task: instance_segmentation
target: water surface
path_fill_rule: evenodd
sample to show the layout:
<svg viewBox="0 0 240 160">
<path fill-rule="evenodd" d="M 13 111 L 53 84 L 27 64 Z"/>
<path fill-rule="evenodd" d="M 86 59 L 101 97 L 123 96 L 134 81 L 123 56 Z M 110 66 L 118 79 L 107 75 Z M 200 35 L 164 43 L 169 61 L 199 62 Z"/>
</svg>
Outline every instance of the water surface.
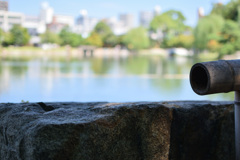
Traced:
<svg viewBox="0 0 240 160">
<path fill-rule="evenodd" d="M 191 66 L 198 61 L 193 59 L 181 57 L 169 58 L 163 58 L 159 56 L 130 56 L 126 58 L 92 58 L 69 61 L 66 60 L 58 61 L 43 59 L 35 59 L 26 61 L 18 60 L 4 60 L 0 61 L 0 102 L 16 102 L 27 101 L 31 102 L 68 101 L 84 102 L 95 101 L 122 102 L 143 101 L 158 101 L 181 100 L 233 100 L 233 94 L 218 94 L 207 96 L 200 96 L 195 94 L 191 89 L 188 76 Z"/>
</svg>

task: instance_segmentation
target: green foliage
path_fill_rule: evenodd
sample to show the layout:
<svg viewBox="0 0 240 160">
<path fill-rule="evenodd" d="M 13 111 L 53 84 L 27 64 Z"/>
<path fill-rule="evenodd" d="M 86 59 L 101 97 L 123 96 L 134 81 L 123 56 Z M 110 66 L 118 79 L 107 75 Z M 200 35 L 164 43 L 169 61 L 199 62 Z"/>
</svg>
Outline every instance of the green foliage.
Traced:
<svg viewBox="0 0 240 160">
<path fill-rule="evenodd" d="M 102 47 L 103 45 L 102 39 L 101 38 L 99 34 L 95 32 L 92 32 L 90 36 L 86 39 L 86 43 L 87 45 L 91 45 L 99 47 Z"/>
<path fill-rule="evenodd" d="M 109 33 L 113 33 L 112 32 L 110 28 L 104 21 L 99 21 L 101 22 L 97 23 L 94 29 L 94 32 L 98 33 L 101 37 L 106 37 Z"/>
<path fill-rule="evenodd" d="M 224 6 L 224 8 L 223 15 L 225 19 L 229 19 L 234 21 L 238 21 L 239 13 L 240 0 L 231 0 L 229 3 Z"/>
<path fill-rule="evenodd" d="M 144 49 L 149 47 L 150 43 L 146 29 L 142 27 L 138 27 L 138 28 L 131 29 L 123 38 L 123 43 L 130 49 L 135 50 Z"/>
<path fill-rule="evenodd" d="M 82 44 L 84 43 L 83 40 L 82 36 L 72 32 L 70 30 L 68 27 L 65 27 L 64 30 L 63 28 L 59 34 L 59 36 L 61 40 L 60 44 L 63 45 L 69 45 L 73 47 L 77 47 Z"/>
<path fill-rule="evenodd" d="M 4 32 L 0 27 L 0 44 L 1 46 L 4 39 Z"/>
<path fill-rule="evenodd" d="M 165 12 L 162 14 L 154 17 L 150 24 L 150 30 L 154 32 L 161 32 L 163 36 L 161 38 L 157 40 L 161 47 L 169 47 L 170 44 L 168 43 L 171 43 L 171 47 L 174 43 L 168 41 L 176 41 L 176 36 L 178 36 L 182 34 L 184 34 L 184 32 L 191 30 L 189 26 L 187 26 L 184 24 L 185 20 L 185 18 L 183 14 L 179 11 L 174 10 L 170 10 L 166 12 Z M 155 44 L 157 44 L 156 42 Z"/>
<path fill-rule="evenodd" d="M 29 103 L 29 101 L 21 100 L 21 103 Z"/>
<path fill-rule="evenodd" d="M 207 48 L 207 45 L 210 40 L 215 39 L 219 39 L 220 37 L 220 33 L 224 25 L 224 20 L 221 16 L 213 14 L 208 16 L 207 16 L 200 19 L 197 25 L 197 26 L 194 31 L 194 39 L 195 37 L 194 45 L 196 49 L 203 50 Z"/>
<path fill-rule="evenodd" d="M 113 47 L 117 45 L 118 43 L 118 37 L 112 33 L 109 33 L 103 40 L 105 48 L 106 47 Z"/>
<path fill-rule="evenodd" d="M 11 41 L 13 45 L 22 46 L 27 44 L 28 43 L 30 39 L 30 35 L 28 33 L 27 29 L 22 27 L 19 25 L 14 25 L 10 31 L 12 40 Z"/>
<path fill-rule="evenodd" d="M 239 27 L 237 23 L 231 20 L 227 20 L 224 25 L 224 26 L 222 30 L 220 44 L 221 42 L 222 46 L 220 49 L 220 55 L 233 54 L 236 50 L 240 49 L 239 45 L 240 39 L 240 32 Z"/>
<path fill-rule="evenodd" d="M 240 38 L 240 32 L 239 27 L 237 23 L 231 20 L 227 20 L 224 25 L 222 31 L 222 35 L 223 37 L 222 42 L 234 42 Z"/>
<path fill-rule="evenodd" d="M 232 0 L 232 1 L 225 5 L 219 3 L 214 5 L 210 15 L 200 19 L 194 33 L 195 39 L 195 47 L 200 50 L 207 49 L 211 51 L 218 52 L 220 53 L 220 56 L 231 54 L 235 53 L 235 51 L 240 49 L 239 42 L 240 44 L 240 31 L 239 22 L 240 4 L 240 0 Z"/>
<path fill-rule="evenodd" d="M 103 44 L 104 47 L 114 47 L 118 42 L 118 37 L 115 35 L 114 34 L 111 29 L 105 22 L 101 21 L 95 26 L 95 27 L 93 31 L 94 32 L 96 33 L 101 37 Z"/>
<path fill-rule="evenodd" d="M 41 37 L 41 42 L 44 43 L 52 43 L 59 44 L 60 43 L 60 39 L 58 35 L 48 30 L 46 32 L 39 36 Z"/>
<path fill-rule="evenodd" d="M 230 2 L 225 5 L 221 3 L 218 3 L 214 4 L 213 8 L 212 9 L 211 14 L 216 14 L 221 15 L 224 19 L 228 20 L 232 20 L 236 22 L 240 25 L 240 0 L 231 0 Z"/>
<path fill-rule="evenodd" d="M 170 32 L 172 30 L 176 33 L 180 33 L 184 31 L 186 27 L 184 23 L 185 19 L 185 18 L 181 12 L 179 11 L 174 10 L 170 10 L 158 16 L 154 17 L 154 18 L 150 24 L 150 26 L 151 30 L 155 31 L 159 29 L 160 29 L 164 32 Z"/>
<path fill-rule="evenodd" d="M 192 48 L 193 43 L 194 39 L 195 38 L 191 35 L 182 35 L 184 34 L 180 35 L 174 37 L 167 41 L 167 46 L 168 48 L 175 47 L 181 47 L 189 49 Z"/>
<path fill-rule="evenodd" d="M 224 17 L 224 12 L 225 6 L 221 3 L 215 3 L 217 4 L 213 4 L 213 7 L 211 13 L 212 14 L 218 15 Z"/>
<path fill-rule="evenodd" d="M 207 48 L 212 52 L 218 52 L 221 47 L 221 45 L 217 40 L 213 39 L 212 39 L 208 41 Z"/>
<path fill-rule="evenodd" d="M 220 55 L 221 56 L 234 53 L 235 49 L 234 45 L 231 43 L 226 43 L 224 44 L 223 44 L 219 51 Z"/>
<path fill-rule="evenodd" d="M 12 40 L 13 40 L 12 36 L 13 37 L 11 33 L 9 32 L 4 32 L 3 34 L 3 38 L 2 45 L 4 46 L 8 46 L 13 44 Z"/>
</svg>

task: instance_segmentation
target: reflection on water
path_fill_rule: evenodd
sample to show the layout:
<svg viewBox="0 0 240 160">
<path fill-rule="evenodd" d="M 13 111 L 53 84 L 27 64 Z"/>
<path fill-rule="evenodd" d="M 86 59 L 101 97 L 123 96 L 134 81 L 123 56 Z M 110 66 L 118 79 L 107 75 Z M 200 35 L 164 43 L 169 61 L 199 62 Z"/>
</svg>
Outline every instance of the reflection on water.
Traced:
<svg viewBox="0 0 240 160">
<path fill-rule="evenodd" d="M 139 101 L 155 101 L 178 100 L 233 100 L 233 94 L 219 94 L 208 96 L 198 96 L 191 89 L 188 77 L 189 72 L 192 65 L 198 61 L 182 57 L 168 58 L 163 58 L 159 56 L 129 56 L 131 57 L 118 59 L 110 58 L 99 58 L 83 59 L 72 61 L 33 60 L 27 61 L 0 61 L 0 102 L 21 102 L 22 100 L 31 102 L 44 101 L 78 101 L 82 102 L 91 101 L 105 101 L 116 102 Z"/>
</svg>

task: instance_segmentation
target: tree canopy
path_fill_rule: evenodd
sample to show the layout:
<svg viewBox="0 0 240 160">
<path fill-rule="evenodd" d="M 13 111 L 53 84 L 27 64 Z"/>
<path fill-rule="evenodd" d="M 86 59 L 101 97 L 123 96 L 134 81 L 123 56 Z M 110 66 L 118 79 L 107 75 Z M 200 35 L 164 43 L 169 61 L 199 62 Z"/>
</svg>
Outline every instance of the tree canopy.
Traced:
<svg viewBox="0 0 240 160">
<path fill-rule="evenodd" d="M 11 38 L 10 43 L 12 43 L 14 45 L 21 46 L 25 45 L 29 42 L 30 38 L 30 34 L 29 36 L 27 29 L 22 27 L 19 25 L 14 25 L 10 31 L 11 36 L 10 36 Z"/>
<path fill-rule="evenodd" d="M 176 42 L 179 44 L 175 46 L 176 38 L 180 35 L 184 35 L 186 31 L 190 31 L 191 30 L 189 26 L 185 25 L 185 21 L 186 19 L 184 15 L 179 11 L 175 10 L 169 10 L 160 15 L 154 17 L 150 24 L 150 30 L 159 34 L 160 32 L 161 34 L 161 36 L 156 39 L 160 44 L 161 47 L 177 47 L 181 42 Z M 175 41 L 174 43 L 172 42 Z"/>
<path fill-rule="evenodd" d="M 194 44 L 195 48 L 199 50 L 203 50 L 207 49 L 211 51 L 217 52 L 222 56 L 228 54 L 232 54 L 236 51 L 240 49 L 239 45 L 240 41 L 240 0 L 231 0 L 230 2 L 226 4 L 218 3 L 214 4 L 212 10 L 210 14 L 200 19 L 194 31 L 194 35 L 195 39 Z"/>
<path fill-rule="evenodd" d="M 95 27 L 93 31 L 94 32 L 100 36 L 103 43 L 103 46 L 106 47 L 113 47 L 118 43 L 118 39 L 116 35 L 115 36 L 111 29 L 104 21 L 100 21 Z"/>
<path fill-rule="evenodd" d="M 184 23 L 184 22 L 186 19 L 180 11 L 172 10 L 168 10 L 170 11 L 165 12 L 162 14 L 154 17 L 150 24 L 150 29 L 154 30 L 155 31 L 159 29 L 160 29 L 165 32 L 175 31 L 175 33 L 181 32 L 185 30 L 186 26 Z"/>
<path fill-rule="evenodd" d="M 224 20 L 221 16 L 213 14 L 210 15 L 202 18 L 201 18 L 198 23 L 197 26 L 194 31 L 194 35 L 195 39 L 194 44 L 195 48 L 200 49 L 198 50 L 203 50 L 207 48 L 207 45 L 210 40 L 219 40 L 220 36 L 219 32 L 220 33 L 222 29 L 224 24 Z"/>
<path fill-rule="evenodd" d="M 60 44 L 63 45 L 69 45 L 73 47 L 77 47 L 83 43 L 83 39 L 81 35 L 79 34 L 78 34 L 71 32 L 69 28 L 68 27 L 64 27 L 66 28 L 63 28 L 59 34 L 59 36 L 61 40 Z"/>
<path fill-rule="evenodd" d="M 48 30 L 46 30 L 46 32 L 41 35 L 40 34 L 41 40 L 41 42 L 44 43 L 54 43 L 59 44 L 60 42 L 60 40 L 59 35 Z"/>
<path fill-rule="evenodd" d="M 138 28 L 131 29 L 123 38 L 123 44 L 124 44 L 130 49 L 136 50 L 148 48 L 150 44 L 150 42 L 148 36 L 147 31 L 146 29 L 142 27 L 138 27 Z"/>
</svg>

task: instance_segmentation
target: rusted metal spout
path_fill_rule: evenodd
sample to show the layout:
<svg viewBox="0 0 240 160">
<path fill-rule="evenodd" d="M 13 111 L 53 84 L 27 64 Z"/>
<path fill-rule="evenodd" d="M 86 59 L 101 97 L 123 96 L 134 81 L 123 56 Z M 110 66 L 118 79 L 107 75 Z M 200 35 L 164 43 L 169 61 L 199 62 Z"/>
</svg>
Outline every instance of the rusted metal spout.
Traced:
<svg viewBox="0 0 240 160">
<path fill-rule="evenodd" d="M 235 101 L 234 105 L 235 119 L 235 142 L 236 160 L 240 160 L 240 60 L 220 60 L 218 61 L 214 61 L 208 62 L 198 63 L 194 65 L 193 66 L 190 72 L 190 81 L 192 88 L 194 92 L 200 95 L 204 95 L 218 93 L 223 93 L 228 92 L 235 91 Z"/>
</svg>

